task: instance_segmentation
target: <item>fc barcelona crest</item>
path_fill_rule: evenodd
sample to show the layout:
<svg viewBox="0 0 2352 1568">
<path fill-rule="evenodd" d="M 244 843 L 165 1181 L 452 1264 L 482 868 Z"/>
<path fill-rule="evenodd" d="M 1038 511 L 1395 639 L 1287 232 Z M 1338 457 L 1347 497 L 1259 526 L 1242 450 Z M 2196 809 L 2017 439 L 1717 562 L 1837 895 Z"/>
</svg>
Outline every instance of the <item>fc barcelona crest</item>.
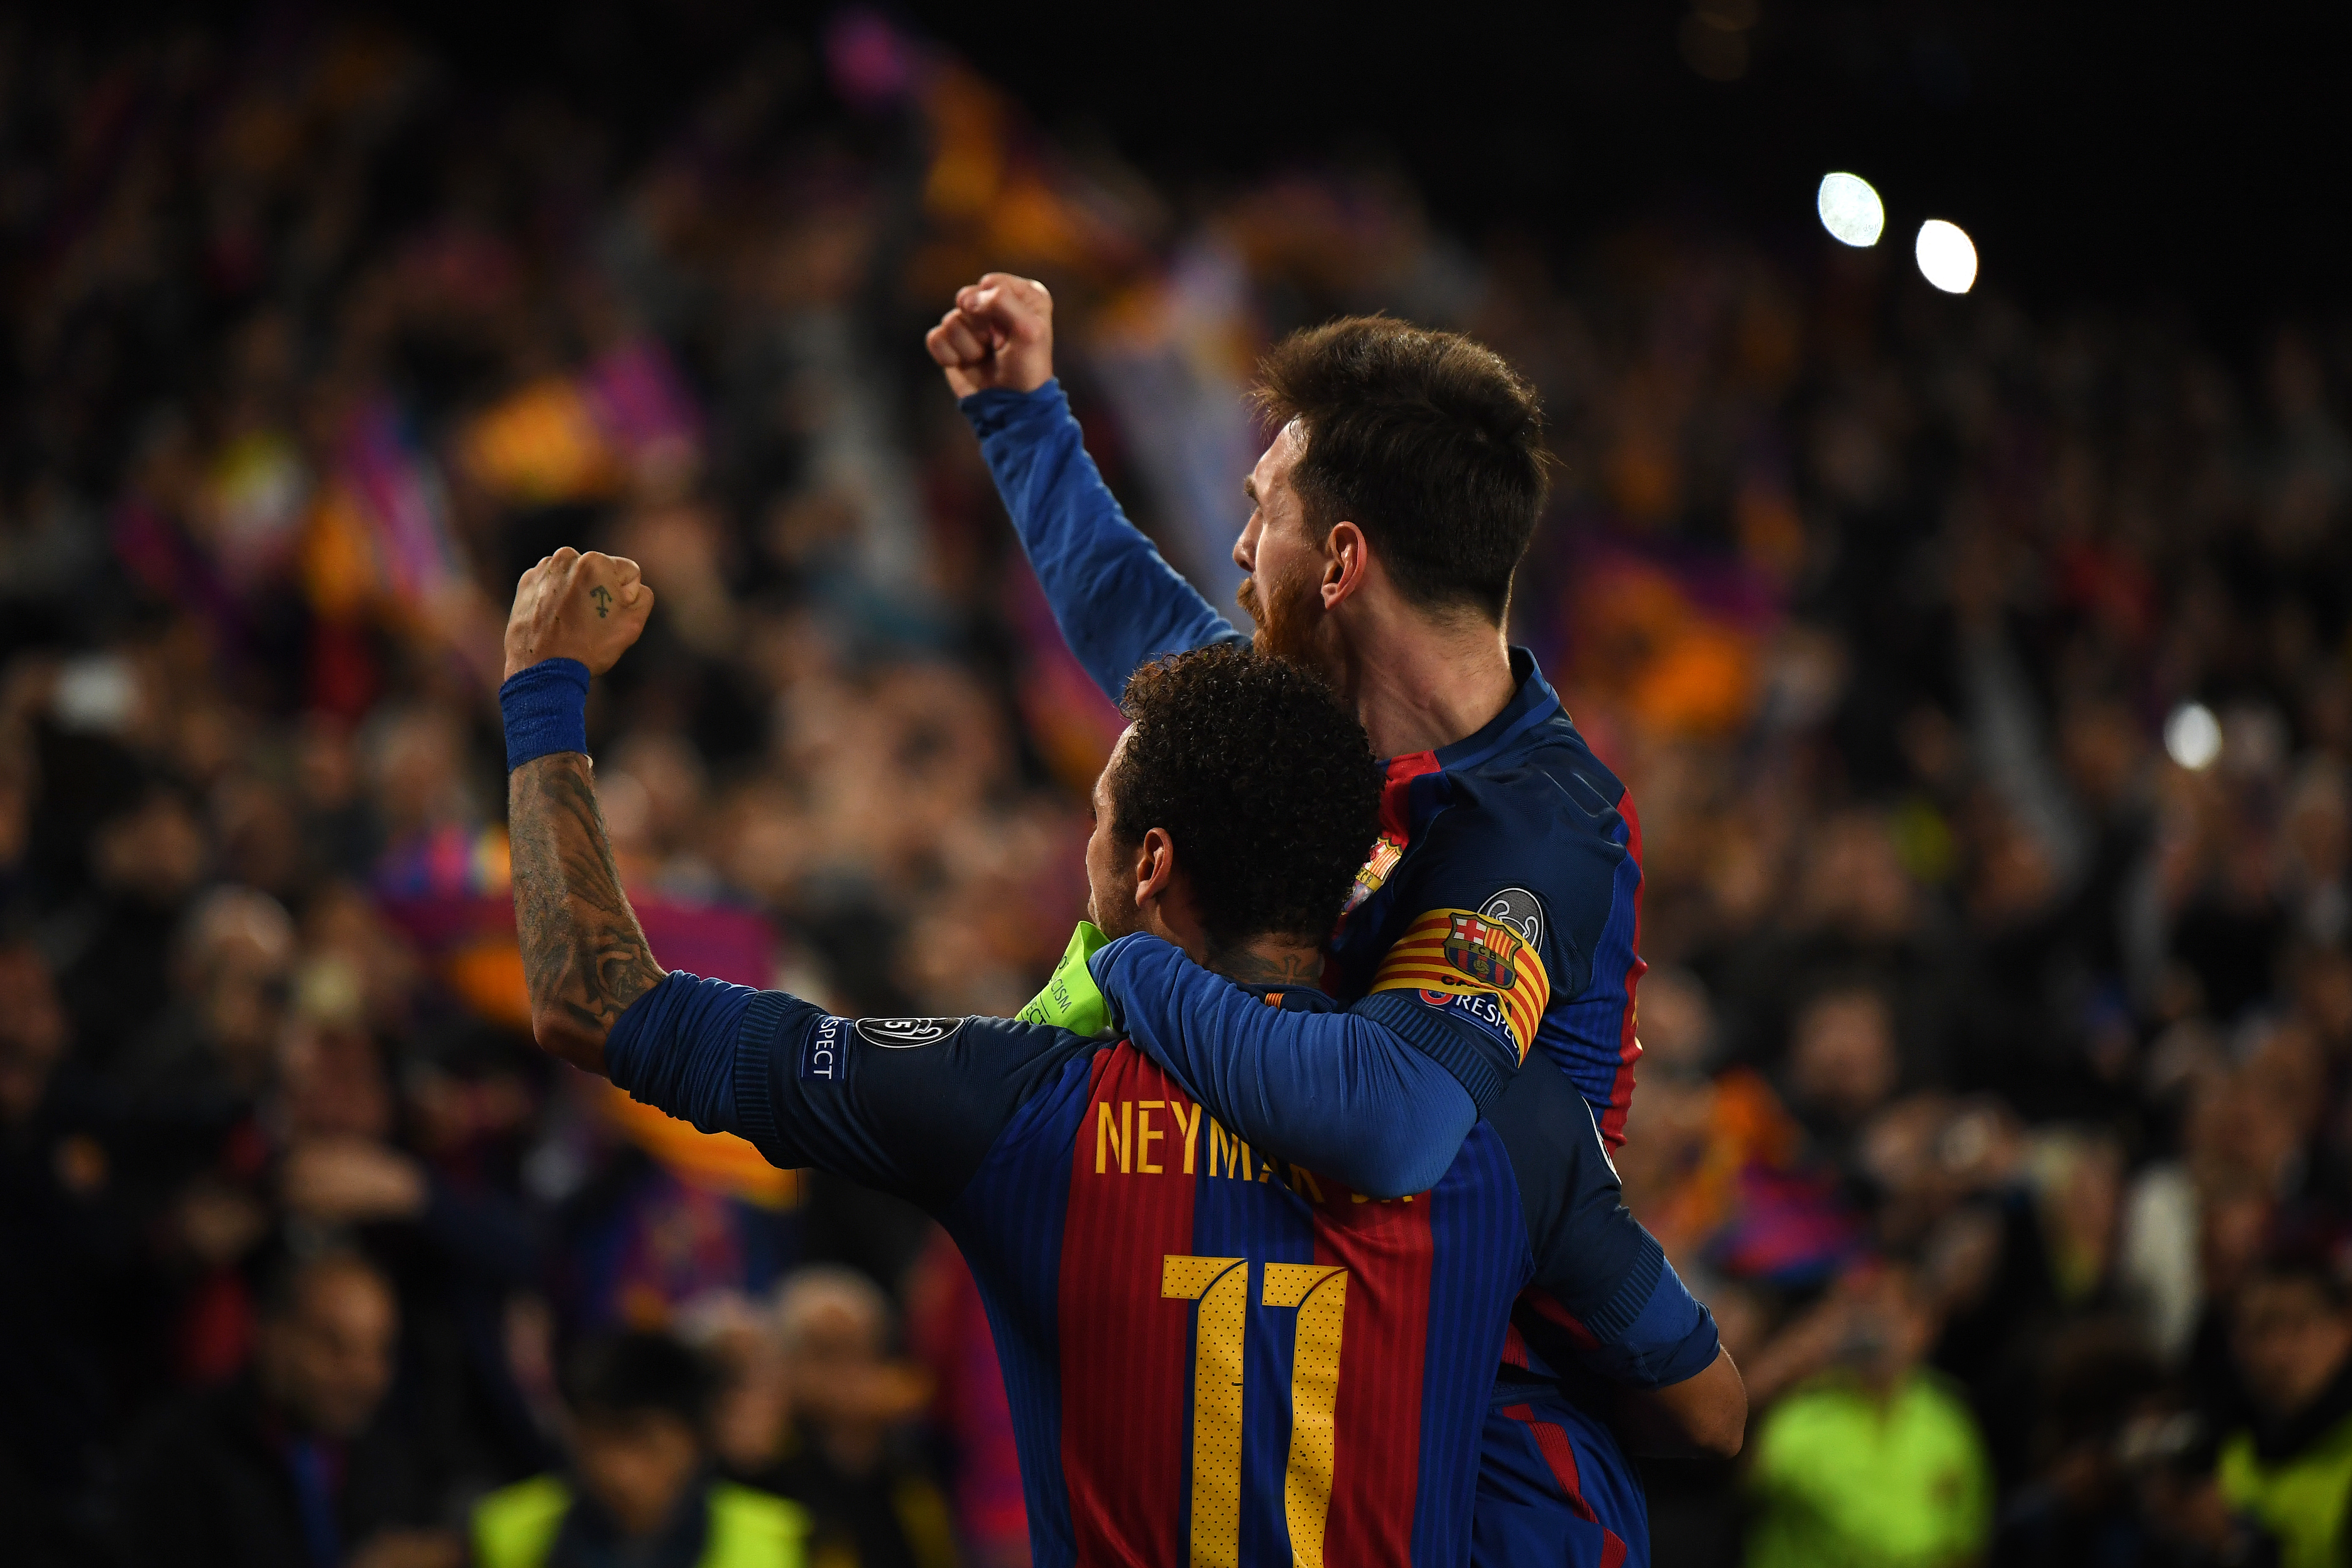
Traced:
<svg viewBox="0 0 2352 1568">
<path fill-rule="evenodd" d="M 1401 860 L 1404 847 L 1403 842 L 1392 835 L 1384 834 L 1375 845 L 1365 865 L 1358 871 L 1343 912 L 1351 911 L 1365 900 L 1378 891 Z"/>
<path fill-rule="evenodd" d="M 1442 948 L 1448 965 L 1478 982 L 1509 992 L 1517 983 L 1516 959 L 1522 941 L 1513 930 L 1498 921 L 1466 913 L 1456 913 L 1451 917 L 1450 929 Z"/>
</svg>

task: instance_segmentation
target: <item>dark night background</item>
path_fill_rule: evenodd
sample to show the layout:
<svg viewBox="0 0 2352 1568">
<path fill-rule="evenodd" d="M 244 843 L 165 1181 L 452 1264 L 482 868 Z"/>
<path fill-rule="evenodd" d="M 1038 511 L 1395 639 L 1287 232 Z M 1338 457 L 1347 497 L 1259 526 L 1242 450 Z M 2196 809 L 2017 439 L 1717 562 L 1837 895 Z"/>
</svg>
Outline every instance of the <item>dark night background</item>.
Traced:
<svg viewBox="0 0 2352 1568">
<path fill-rule="evenodd" d="M 662 605 L 587 718 L 616 865 L 664 963 L 797 993 L 840 1015 L 1010 1016 L 1065 951 L 1095 780 L 1124 721 L 1063 643 L 977 441 L 919 345 L 958 285 L 1000 267 L 1048 280 L 1069 408 L 1127 514 L 1214 601 L 1229 602 L 1255 356 L 1297 327 L 1378 310 L 1490 344 L 1540 395 L 1555 478 L 1508 617 L 1639 812 L 1640 1079 L 1617 1160 L 1626 1202 L 1715 1316 L 1752 1401 L 1742 1460 L 1646 1467 L 1658 1568 L 1988 1561 L 2010 1568 L 2261 1568 L 2277 1536 L 2340 1562 L 2352 1462 L 2282 1512 L 2262 1468 L 2352 1451 L 2352 8 L 1632 0 L 1544 6 L 646 4 L 92 4 L 0 7 L 0 1563 L 459 1568 L 482 1510 L 579 1465 L 580 1384 L 623 1327 L 662 1330 L 648 1363 L 674 1393 L 723 1372 L 711 1466 L 809 1508 L 824 1568 L 1022 1568 L 1030 1546 L 1003 1384 L 975 1284 L 946 1235 L 913 1208 L 695 1132 L 535 1048 L 511 920 L 499 638 L 516 574 L 563 543 L 638 559 Z M 1835 169 L 1865 176 L 1887 207 L 1877 248 L 1847 250 L 1815 221 L 1816 184 Z M 1938 293 L 1912 264 L 1928 217 L 1974 237 L 1975 288 Z M 287 1370 L 319 1319 L 360 1342 L 338 1392 Z"/>
<path fill-rule="evenodd" d="M 1888 202 L 1890 237 L 1941 215 L 1976 236 L 1988 281 L 2037 303 L 2180 303 L 2224 333 L 2319 303 L 2343 275 L 2352 159 L 2342 94 L 2352 55 L 2352 10 L 2328 5 L 2185 6 L 1764 3 L 1753 9 L 1747 74 L 1732 82 L 1705 80 L 1685 62 L 1677 37 L 1696 13 L 1670 5 L 1612 0 L 1574 5 L 1352 8 L 1212 3 L 1164 9 L 1035 5 L 887 6 L 954 46 L 1055 132 L 1103 137 L 1154 177 L 1236 176 L 1319 155 L 1391 160 L 1411 172 L 1440 214 L 1473 233 L 1505 227 L 1575 240 L 1632 216 L 1687 211 L 1811 237 L 1812 186 L 1832 167 L 1864 174 Z M 691 1 L 675 5 L 585 5 L 545 11 L 429 5 L 402 10 L 492 92 L 536 78 L 597 112 L 653 125 L 730 53 L 779 27 L 804 29 L 821 10 Z"/>
</svg>

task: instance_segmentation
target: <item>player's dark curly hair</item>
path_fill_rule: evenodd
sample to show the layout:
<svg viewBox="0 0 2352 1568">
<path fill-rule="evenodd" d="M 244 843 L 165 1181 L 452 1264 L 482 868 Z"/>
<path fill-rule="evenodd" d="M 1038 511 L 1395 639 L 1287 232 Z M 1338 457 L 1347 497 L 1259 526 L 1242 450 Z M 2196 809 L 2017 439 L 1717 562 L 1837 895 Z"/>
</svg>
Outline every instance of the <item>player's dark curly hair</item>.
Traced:
<svg viewBox="0 0 2352 1568">
<path fill-rule="evenodd" d="M 1139 669 L 1127 685 L 1122 706 L 1134 726 L 1120 765 L 1108 782 L 1114 841 L 1131 847 L 1152 826 L 1165 830 L 1191 882 L 1213 955 L 1268 932 L 1323 943 L 1334 929 L 1356 874 L 1378 836 L 1381 777 L 1363 728 L 1321 679 L 1306 668 L 1241 645 L 1220 645 L 1159 659 Z"/>
<path fill-rule="evenodd" d="M 1512 580 L 1544 507 L 1549 483 L 1541 406 L 1534 387 L 1494 351 L 1468 337 L 1381 317 L 1356 317 L 1294 333 L 1273 348 L 1259 365 L 1255 401 L 1275 426 L 1299 421 L 1306 444 L 1290 479 L 1318 537 L 1342 520 L 1357 523 L 1403 595 L 1431 608 L 1470 608 L 1499 626 L 1507 613 Z"/>
</svg>

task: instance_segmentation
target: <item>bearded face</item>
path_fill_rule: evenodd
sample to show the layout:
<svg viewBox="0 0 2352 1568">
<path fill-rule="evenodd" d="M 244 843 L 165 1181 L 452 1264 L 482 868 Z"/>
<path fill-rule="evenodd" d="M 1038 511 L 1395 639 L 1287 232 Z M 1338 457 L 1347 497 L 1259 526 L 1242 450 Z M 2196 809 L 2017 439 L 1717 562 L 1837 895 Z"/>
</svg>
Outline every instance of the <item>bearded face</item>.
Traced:
<svg viewBox="0 0 2352 1568">
<path fill-rule="evenodd" d="M 1319 668 L 1315 636 L 1322 613 L 1318 591 L 1320 557 L 1309 554 L 1262 574 L 1269 586 L 1262 594 L 1257 575 L 1244 580 L 1236 594 L 1241 607 L 1255 622 L 1255 647 L 1259 651 L 1312 668 Z"/>
</svg>

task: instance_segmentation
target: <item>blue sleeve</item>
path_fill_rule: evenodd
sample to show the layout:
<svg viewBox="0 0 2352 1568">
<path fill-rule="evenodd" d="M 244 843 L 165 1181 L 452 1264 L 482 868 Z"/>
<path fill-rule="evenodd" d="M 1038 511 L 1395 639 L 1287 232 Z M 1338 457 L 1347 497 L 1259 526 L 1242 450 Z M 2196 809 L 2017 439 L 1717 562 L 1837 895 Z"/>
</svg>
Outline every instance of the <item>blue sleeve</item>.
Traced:
<svg viewBox="0 0 2352 1568">
<path fill-rule="evenodd" d="M 1531 1348 L 1557 1366 L 1574 1362 L 1614 1382 L 1649 1388 L 1677 1383 L 1704 1371 L 1715 1359 L 1718 1340 L 1712 1315 L 1690 1295 L 1656 1241 L 1623 1205 L 1620 1184 L 1590 1108 L 1563 1074 L 1541 1072 L 1517 1074 L 1486 1116 L 1503 1139 L 1518 1181 L 1536 1268 L 1517 1319 Z"/>
<path fill-rule="evenodd" d="M 1391 1197 L 1429 1190 L 1451 1164 L 1479 1114 L 1469 1095 L 1444 1068 L 1387 1029 L 1351 1014 L 1285 1010 L 1194 964 L 1177 948 L 1154 937 L 1132 934 L 1097 952 L 1089 967 L 1132 1042 L 1186 1086 L 1217 1120 L 1254 1146 L 1341 1183 L 1367 1196 Z"/>
<path fill-rule="evenodd" d="M 961 407 L 981 440 L 982 449 L 1066 642 L 1088 673 L 1115 703 L 1120 700 L 1131 672 L 1155 656 L 1240 638 L 1242 635 L 1172 567 L 1125 516 L 1083 446 L 1083 434 L 1056 380 L 1050 380 L 1032 394 L 993 388 L 962 400 Z"/>
<path fill-rule="evenodd" d="M 605 1046 L 605 1071 L 612 1081 L 636 1099 L 688 1121 L 706 1132 L 740 1132 L 733 1081 L 736 1048 L 742 1018 L 758 991 L 674 970 L 623 1012 L 609 1032 Z"/>
<path fill-rule="evenodd" d="M 1721 1341 L 1710 1310 L 1694 1298 L 1669 1262 L 1664 1262 L 1655 1288 L 1634 1322 L 1614 1343 L 1600 1346 L 1586 1361 L 1617 1380 L 1649 1387 L 1668 1386 L 1701 1373 L 1715 1362 Z"/>
<path fill-rule="evenodd" d="M 607 1038 L 605 1066 L 612 1081 L 640 1100 L 709 1131 L 736 1132 L 781 1168 L 820 1168 L 936 1211 L 954 1199 L 1018 1107 L 1059 1068 L 1095 1044 L 1060 1029 L 982 1018 L 846 1020 L 785 993 L 753 990 L 674 972 L 625 1011 Z"/>
</svg>

